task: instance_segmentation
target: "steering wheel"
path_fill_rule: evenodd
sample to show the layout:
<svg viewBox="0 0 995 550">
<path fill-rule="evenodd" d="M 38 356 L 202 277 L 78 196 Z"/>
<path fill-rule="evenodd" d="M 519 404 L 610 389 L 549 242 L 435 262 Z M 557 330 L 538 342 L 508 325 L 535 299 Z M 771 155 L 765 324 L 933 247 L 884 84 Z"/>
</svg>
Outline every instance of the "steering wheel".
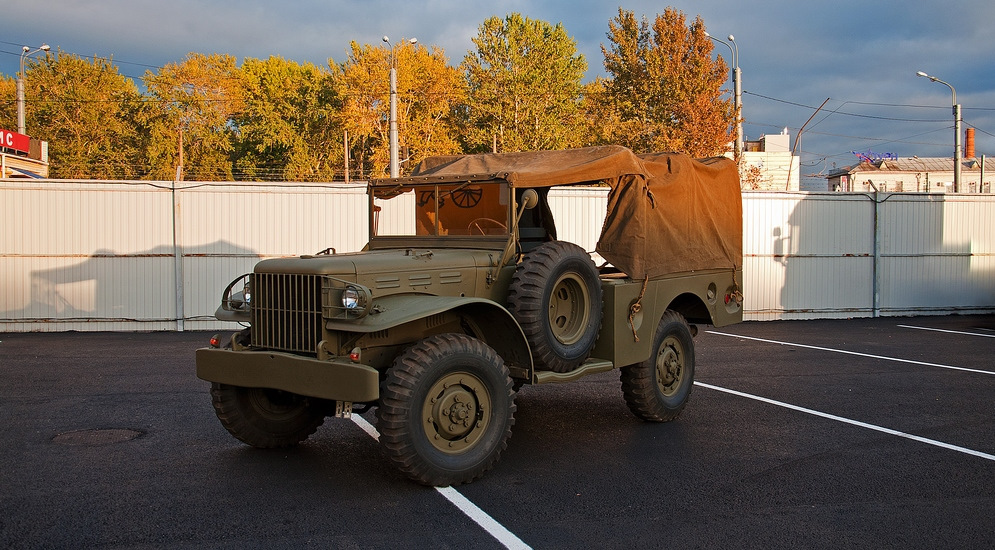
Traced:
<svg viewBox="0 0 995 550">
<path fill-rule="evenodd" d="M 468 225 L 467 228 L 468 233 L 472 235 L 473 233 L 473 229 L 476 229 L 482 236 L 487 234 L 484 228 L 481 224 L 483 222 L 487 222 L 483 225 L 489 225 L 495 228 L 507 231 L 507 226 L 500 222 L 491 218 L 483 217 L 472 220 Z"/>
</svg>

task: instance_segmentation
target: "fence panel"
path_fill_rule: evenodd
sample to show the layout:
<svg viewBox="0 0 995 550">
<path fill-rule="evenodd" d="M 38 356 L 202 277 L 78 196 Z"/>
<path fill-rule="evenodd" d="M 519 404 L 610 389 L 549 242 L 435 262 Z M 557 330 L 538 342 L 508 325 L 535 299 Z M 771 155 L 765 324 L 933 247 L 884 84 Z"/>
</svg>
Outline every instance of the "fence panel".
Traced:
<svg viewBox="0 0 995 550">
<path fill-rule="evenodd" d="M 29 183 L 0 183 L 0 204 L 2 208 L 2 287 L 0 291 L 0 330 L 127 330 L 131 329 L 166 330 L 176 327 L 175 280 L 172 265 L 172 208 L 170 195 L 150 182 L 126 182 L 122 183 L 33 181 Z"/>
<path fill-rule="evenodd" d="M 367 200 L 364 184 L 227 184 L 183 182 L 174 189 L 171 182 L 6 181 L 0 185 L 0 331 L 230 329 L 213 318 L 222 288 L 263 258 L 311 253 L 332 247 L 341 253 L 360 250 L 368 239 Z M 995 311 L 995 197 L 915 194 L 744 192 L 744 317 L 749 320 L 800 319 Z M 560 237 L 593 252 L 604 218 L 607 188 L 554 189 L 549 196 Z"/>
<path fill-rule="evenodd" d="M 988 195 L 958 195 L 946 194 L 924 195 L 910 194 L 881 194 L 879 221 L 881 245 L 880 310 L 881 315 L 909 315 L 933 313 L 990 311 L 995 301 L 995 197 Z"/>
<path fill-rule="evenodd" d="M 830 193 L 744 192 L 744 277 L 745 317 L 752 320 L 838 318 L 870 315 L 872 311 L 873 281 L 873 202 L 863 195 Z"/>
<path fill-rule="evenodd" d="M 250 271 L 259 259 L 316 253 L 332 247 L 338 252 L 359 251 L 368 240 L 366 184 L 185 184 L 179 194 L 178 223 L 182 254 L 184 329 L 212 329 L 222 325 L 213 318 L 222 290 L 235 278 Z"/>
</svg>

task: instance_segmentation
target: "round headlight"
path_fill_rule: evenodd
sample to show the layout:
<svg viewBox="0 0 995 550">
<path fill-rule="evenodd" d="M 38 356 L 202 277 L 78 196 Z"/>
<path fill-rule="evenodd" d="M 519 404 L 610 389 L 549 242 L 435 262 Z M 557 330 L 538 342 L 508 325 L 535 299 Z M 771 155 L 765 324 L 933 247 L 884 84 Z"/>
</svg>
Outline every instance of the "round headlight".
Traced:
<svg viewBox="0 0 995 550">
<path fill-rule="evenodd" d="M 229 301 L 231 308 L 235 310 L 249 309 L 251 296 L 246 289 L 242 291 L 231 294 Z"/>
<path fill-rule="evenodd" d="M 347 309 L 354 309 L 360 306 L 360 292 L 353 287 L 347 287 L 342 294 L 342 305 Z"/>
</svg>

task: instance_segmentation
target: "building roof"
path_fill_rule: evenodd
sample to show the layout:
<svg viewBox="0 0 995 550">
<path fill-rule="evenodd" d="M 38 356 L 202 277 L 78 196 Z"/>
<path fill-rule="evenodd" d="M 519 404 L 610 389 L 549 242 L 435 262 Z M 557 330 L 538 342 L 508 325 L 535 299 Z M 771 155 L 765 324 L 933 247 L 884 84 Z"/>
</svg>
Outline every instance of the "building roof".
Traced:
<svg viewBox="0 0 995 550">
<path fill-rule="evenodd" d="M 865 161 L 849 166 L 833 170 L 827 177 L 832 178 L 847 174 L 852 174 L 858 172 L 953 172 L 953 166 L 952 157 L 910 157 L 906 158 L 882 159 L 870 161 Z M 962 170 L 973 171 L 981 171 L 981 158 L 967 158 L 962 161 Z M 985 172 L 995 170 L 995 158 L 985 158 Z"/>
</svg>

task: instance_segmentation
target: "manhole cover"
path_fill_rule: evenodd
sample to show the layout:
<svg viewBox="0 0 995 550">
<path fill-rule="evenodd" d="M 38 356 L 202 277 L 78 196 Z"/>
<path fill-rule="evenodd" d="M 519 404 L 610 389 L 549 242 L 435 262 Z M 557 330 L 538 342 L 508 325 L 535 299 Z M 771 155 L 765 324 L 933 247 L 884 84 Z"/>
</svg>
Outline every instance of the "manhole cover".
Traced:
<svg viewBox="0 0 995 550">
<path fill-rule="evenodd" d="M 54 443 L 66 445 L 93 446 L 107 445 L 131 440 L 143 435 L 143 432 L 129 429 L 85 429 L 58 434 L 53 439 Z"/>
</svg>

